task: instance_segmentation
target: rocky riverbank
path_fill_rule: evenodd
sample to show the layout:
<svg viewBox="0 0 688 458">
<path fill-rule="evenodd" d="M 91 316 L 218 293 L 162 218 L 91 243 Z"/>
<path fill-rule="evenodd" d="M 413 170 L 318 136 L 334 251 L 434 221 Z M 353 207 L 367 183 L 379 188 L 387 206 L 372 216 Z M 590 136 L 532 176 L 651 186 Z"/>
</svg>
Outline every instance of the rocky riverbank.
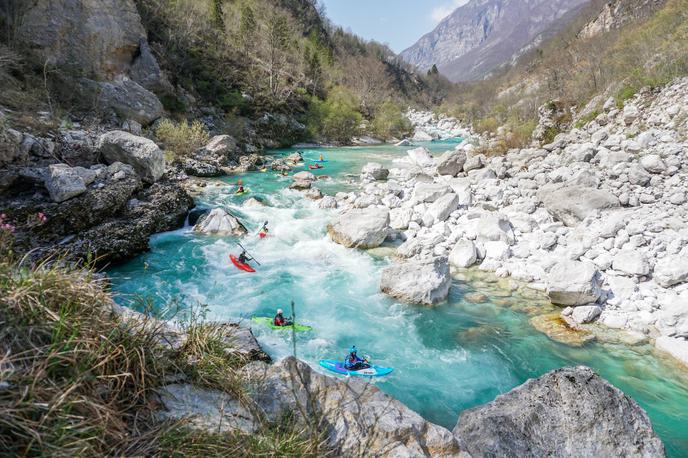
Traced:
<svg viewBox="0 0 688 458">
<path fill-rule="evenodd" d="M 340 193 L 336 197 L 341 216 L 329 229 L 335 241 L 356 239 L 366 243 L 346 245 L 372 248 L 387 240 L 404 242 L 395 249 L 400 265 L 390 267 L 390 276 L 383 273 L 382 290 L 409 302 L 433 304 L 446 298 L 450 263 L 455 269 L 473 266 L 527 283 L 529 288 L 545 292 L 553 303 L 562 306 L 562 321 L 575 330 L 595 321 L 614 328 L 627 329 L 636 341 L 652 339 L 657 347 L 688 364 L 688 203 L 686 196 L 688 177 L 688 113 L 685 108 L 688 97 L 688 79 L 681 79 L 659 91 L 643 91 L 619 109 L 610 99 L 596 118 L 581 127 L 558 135 L 551 144 L 511 150 L 504 156 L 489 157 L 489 140 L 468 134 L 469 139 L 436 159 L 423 148 L 409 150 L 408 157 L 389 170 L 369 164 L 362 173 L 362 190 L 357 193 Z M 387 224 L 370 224 L 383 218 Z"/>
</svg>

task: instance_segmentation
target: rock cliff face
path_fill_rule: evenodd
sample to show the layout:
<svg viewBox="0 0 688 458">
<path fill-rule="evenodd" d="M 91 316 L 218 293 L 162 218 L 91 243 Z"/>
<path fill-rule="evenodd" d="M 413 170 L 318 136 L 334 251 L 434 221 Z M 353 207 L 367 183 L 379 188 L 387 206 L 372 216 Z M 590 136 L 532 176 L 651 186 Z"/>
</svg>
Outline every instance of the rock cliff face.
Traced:
<svg viewBox="0 0 688 458">
<path fill-rule="evenodd" d="M 601 378 L 587 367 L 580 366 L 556 370 L 529 381 L 489 403 L 463 412 L 454 432 L 459 438 L 463 448 L 474 457 L 489 456 L 511 456 L 528 457 L 551 456 L 618 456 L 659 457 L 664 456 L 664 448 L 661 441 L 655 434 L 646 413 L 630 398 Z"/>
<path fill-rule="evenodd" d="M 518 56 L 530 44 L 560 29 L 588 0 L 472 0 L 441 21 L 433 31 L 425 35 L 415 44 L 401 53 L 401 58 L 425 71 L 435 63 L 441 72 L 453 81 L 464 81 L 481 79 L 500 66 Z"/>
<path fill-rule="evenodd" d="M 648 16 L 664 4 L 667 0 L 613 0 L 604 5 L 602 10 L 597 17 L 585 26 L 578 35 L 581 38 L 589 38 L 621 27 L 628 23 Z"/>
<path fill-rule="evenodd" d="M 113 110 L 122 117 L 147 124 L 159 117 L 163 107 L 151 91 L 163 91 L 170 86 L 150 50 L 138 11 L 132 0 L 37 0 L 23 4 L 14 18 L 17 31 L 16 39 L 27 46 L 38 60 L 80 79 L 74 80 L 82 91 L 82 96 L 93 97 L 102 109 Z"/>
</svg>

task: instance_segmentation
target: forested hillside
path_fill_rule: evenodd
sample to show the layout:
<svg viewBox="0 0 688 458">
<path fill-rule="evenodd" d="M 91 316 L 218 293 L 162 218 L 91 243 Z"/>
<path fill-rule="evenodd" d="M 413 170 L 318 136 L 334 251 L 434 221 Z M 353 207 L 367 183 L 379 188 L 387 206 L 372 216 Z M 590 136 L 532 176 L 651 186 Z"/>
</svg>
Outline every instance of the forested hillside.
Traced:
<svg viewBox="0 0 688 458">
<path fill-rule="evenodd" d="M 386 47 L 374 42 L 367 42 L 330 24 L 315 0 L 135 0 L 135 4 L 145 31 L 125 30 L 133 35 L 143 33 L 147 36 L 134 58 L 150 52 L 164 72 L 152 85 L 142 85 L 157 95 L 169 116 L 178 120 L 202 118 L 207 130 L 228 132 L 254 145 L 268 147 L 308 140 L 348 142 L 355 136 L 369 134 L 385 139 L 400 137 L 409 132 L 409 125 L 400 114 L 410 105 L 429 105 L 433 100 L 433 77 L 417 76 Z M 3 45 L 0 71 L 5 68 L 5 77 L 21 76 L 7 84 L 16 87 L 15 95 L 22 92 L 35 94 L 30 103 L 18 96 L 0 102 L 8 106 L 35 106 L 39 104 L 64 109 L 65 115 L 90 108 L 82 92 L 73 90 L 75 79 L 92 70 L 100 76 L 111 69 L 67 65 L 69 61 L 81 61 L 78 50 L 74 50 L 64 62 L 31 51 L 44 45 L 30 29 L 35 23 L 48 27 L 37 11 L 46 17 L 69 8 L 5 0 L 0 3 Z M 95 10 L 95 17 L 103 17 L 103 28 L 109 28 L 107 14 Z M 130 16 L 136 12 L 122 10 L 122 17 Z M 25 15 L 31 16 L 26 27 Z M 132 80 L 134 71 L 127 70 Z"/>
</svg>

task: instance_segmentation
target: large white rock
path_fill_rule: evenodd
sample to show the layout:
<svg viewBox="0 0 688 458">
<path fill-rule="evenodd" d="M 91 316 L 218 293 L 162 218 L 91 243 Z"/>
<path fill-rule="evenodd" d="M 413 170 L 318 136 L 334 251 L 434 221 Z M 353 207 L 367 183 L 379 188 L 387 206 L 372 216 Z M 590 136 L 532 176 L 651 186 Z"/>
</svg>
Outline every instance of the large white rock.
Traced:
<svg viewBox="0 0 688 458">
<path fill-rule="evenodd" d="M 361 176 L 364 177 L 369 177 L 375 180 L 386 180 L 389 174 L 389 170 L 385 168 L 380 163 L 371 162 L 363 166 Z"/>
<path fill-rule="evenodd" d="M 452 212 L 453 212 L 459 207 L 460 201 L 458 196 L 453 193 L 448 193 L 438 199 L 429 206 L 422 218 L 423 223 L 427 228 L 438 222 L 444 222 Z"/>
<path fill-rule="evenodd" d="M 385 268 L 382 273 L 380 288 L 382 292 L 407 303 L 416 304 L 434 305 L 443 302 L 447 298 L 451 283 L 448 261 L 446 257 L 429 260 L 417 261 L 408 261 Z"/>
<path fill-rule="evenodd" d="M 484 243 L 485 253 L 485 257 L 486 259 L 503 261 L 511 257 L 511 252 L 510 248 L 508 244 L 502 241 L 492 241 Z"/>
<path fill-rule="evenodd" d="M 572 313 L 571 318 L 578 323 L 582 324 L 589 323 L 595 320 L 600 315 L 602 311 L 601 307 L 594 305 L 589 305 L 587 306 L 579 306 L 574 308 Z"/>
<path fill-rule="evenodd" d="M 688 366 L 688 340 L 666 336 L 660 336 L 655 341 L 655 347 L 659 350 L 667 353 L 683 363 L 684 365 Z"/>
<path fill-rule="evenodd" d="M 466 161 L 466 152 L 459 150 L 455 150 L 451 151 L 447 151 L 437 159 L 437 174 L 443 175 L 456 176 L 461 172 Z"/>
<path fill-rule="evenodd" d="M 193 228 L 194 232 L 210 235 L 223 236 L 240 236 L 246 234 L 247 230 L 243 224 L 238 219 L 221 208 L 214 208 L 208 213 L 202 216 Z"/>
<path fill-rule="evenodd" d="M 131 165 L 140 177 L 145 181 L 151 183 L 156 181 L 161 178 L 165 170 L 165 162 L 163 153 L 156 143 L 149 139 L 133 135 L 131 133 L 123 131 L 112 131 L 102 135 L 99 139 L 98 144 L 98 149 L 109 164 L 116 162 L 120 162 Z"/>
<path fill-rule="evenodd" d="M 618 198 L 609 192 L 582 186 L 567 186 L 554 190 L 547 187 L 538 192 L 538 197 L 543 203 L 548 212 L 556 219 L 571 227 L 576 225 L 585 218 L 594 214 L 599 211 L 619 207 L 620 203 Z"/>
<path fill-rule="evenodd" d="M 565 260 L 561 260 L 552 267 L 547 278 L 547 292 L 551 302 L 560 305 L 584 305 L 596 302 L 601 295 L 599 273 L 595 267 L 591 264 L 577 261 Z"/>
<path fill-rule="evenodd" d="M 640 159 L 640 164 L 642 168 L 648 172 L 656 174 L 661 173 L 665 171 L 667 167 L 666 165 L 659 155 L 653 154 L 649 154 L 644 156 Z"/>
<path fill-rule="evenodd" d="M 515 244 L 515 237 L 512 225 L 509 220 L 505 216 L 497 214 L 485 214 L 476 222 L 476 233 L 479 239 L 485 241 L 503 241 L 510 245 Z"/>
<path fill-rule="evenodd" d="M 688 281 L 688 260 L 685 256 L 677 255 L 671 255 L 657 261 L 655 265 L 653 277 L 656 283 L 664 287 L 668 287 Z"/>
<path fill-rule="evenodd" d="M 65 164 L 54 164 L 49 166 L 45 179 L 44 184 L 50 195 L 51 199 L 55 202 L 62 202 L 86 192 L 87 188 L 84 180 L 78 170 Z"/>
<path fill-rule="evenodd" d="M 426 132 L 421 130 L 417 130 L 412 138 L 413 141 L 418 142 L 427 142 L 431 141 L 435 138 L 434 137 Z"/>
<path fill-rule="evenodd" d="M 237 144 L 235 139 L 228 135 L 217 135 L 219 136 L 214 136 L 204 148 L 205 152 L 215 155 L 220 155 L 227 156 L 232 154 L 235 152 Z"/>
<path fill-rule="evenodd" d="M 477 252 L 475 244 L 469 240 L 460 240 L 455 245 L 449 255 L 449 263 L 453 266 L 459 268 L 468 268 L 477 262 Z"/>
<path fill-rule="evenodd" d="M 636 251 L 624 250 L 617 253 L 614 257 L 612 266 L 614 270 L 622 272 L 629 275 L 633 275 L 644 276 L 650 274 L 650 266 L 648 261 L 644 254 Z"/>
<path fill-rule="evenodd" d="M 435 165 L 435 161 L 428 150 L 424 147 L 420 147 L 407 151 L 407 153 L 413 163 L 421 167 L 431 167 Z"/>
<path fill-rule="evenodd" d="M 452 191 L 448 186 L 438 183 L 421 183 L 416 184 L 414 188 L 412 200 L 414 203 L 433 202 Z"/>
<path fill-rule="evenodd" d="M 390 210 L 390 227 L 395 230 L 406 230 L 413 217 L 413 208 L 401 207 Z"/>
<path fill-rule="evenodd" d="M 360 248 L 364 249 L 373 248 L 380 246 L 388 235 L 390 218 L 388 209 L 372 207 L 361 209 L 353 209 L 341 214 L 334 222 L 327 227 L 328 233 L 333 241 L 349 248 Z"/>
</svg>

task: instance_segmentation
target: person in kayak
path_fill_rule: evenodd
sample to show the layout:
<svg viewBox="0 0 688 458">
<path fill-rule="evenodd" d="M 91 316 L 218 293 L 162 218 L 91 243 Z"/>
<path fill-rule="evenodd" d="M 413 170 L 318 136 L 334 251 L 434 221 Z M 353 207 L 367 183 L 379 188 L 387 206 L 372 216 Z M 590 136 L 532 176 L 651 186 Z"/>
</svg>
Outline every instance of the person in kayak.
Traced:
<svg viewBox="0 0 688 458">
<path fill-rule="evenodd" d="M 319 158 L 320 162 L 324 162 L 325 159 L 324 158 L 323 154 L 320 154 Z"/>
<path fill-rule="evenodd" d="M 238 261 L 243 264 L 248 264 L 248 261 L 254 260 L 250 256 L 249 257 L 244 249 L 238 257 Z"/>
<path fill-rule="evenodd" d="M 371 367 L 366 360 L 361 358 L 357 356 L 357 351 L 356 346 L 352 346 L 349 350 L 349 353 L 345 359 L 344 366 L 347 370 L 351 370 L 354 371 Z"/>
<path fill-rule="evenodd" d="M 292 318 L 285 318 L 283 315 L 283 311 L 282 309 L 278 309 L 276 314 L 273 320 L 273 324 L 276 326 L 291 326 L 293 323 L 291 319 Z"/>
<path fill-rule="evenodd" d="M 240 184 L 236 192 L 236 194 L 240 194 L 245 192 L 245 189 L 243 185 L 241 184 Z"/>
<path fill-rule="evenodd" d="M 269 232 L 268 225 L 268 221 L 265 221 L 262 227 L 259 232 L 259 235 L 262 239 L 263 238 L 267 236 Z"/>
</svg>

